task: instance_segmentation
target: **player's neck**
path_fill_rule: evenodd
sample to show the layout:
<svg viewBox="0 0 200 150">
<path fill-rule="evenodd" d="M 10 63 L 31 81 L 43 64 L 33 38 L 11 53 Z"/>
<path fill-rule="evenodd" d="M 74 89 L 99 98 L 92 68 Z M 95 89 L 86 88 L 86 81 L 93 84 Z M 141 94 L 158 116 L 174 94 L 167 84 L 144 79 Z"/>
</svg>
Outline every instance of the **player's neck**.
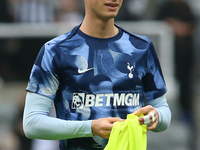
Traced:
<svg viewBox="0 0 200 150">
<path fill-rule="evenodd" d="M 91 37 L 104 38 L 109 38 L 114 36 L 119 32 L 118 28 L 114 25 L 114 19 L 107 20 L 107 21 L 98 19 L 94 20 L 86 18 L 85 18 L 80 28 L 81 31 L 88 35 L 93 36 Z"/>
</svg>

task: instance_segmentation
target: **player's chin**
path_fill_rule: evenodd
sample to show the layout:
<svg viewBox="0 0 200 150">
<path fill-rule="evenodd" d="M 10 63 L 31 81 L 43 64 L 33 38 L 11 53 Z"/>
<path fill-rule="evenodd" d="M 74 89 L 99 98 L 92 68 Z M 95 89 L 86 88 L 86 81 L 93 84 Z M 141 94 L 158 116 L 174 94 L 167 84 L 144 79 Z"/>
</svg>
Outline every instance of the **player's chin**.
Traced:
<svg viewBox="0 0 200 150">
<path fill-rule="evenodd" d="M 107 15 L 107 18 L 111 19 L 116 17 L 118 13 L 109 13 L 109 15 Z"/>
<path fill-rule="evenodd" d="M 120 10 L 111 11 L 113 10 L 108 10 L 104 12 L 104 16 L 106 16 L 112 18 L 116 17 L 119 11 Z"/>
<path fill-rule="evenodd" d="M 115 12 L 110 12 L 110 16 L 115 17 L 118 15 L 118 11 L 113 11 Z"/>
</svg>

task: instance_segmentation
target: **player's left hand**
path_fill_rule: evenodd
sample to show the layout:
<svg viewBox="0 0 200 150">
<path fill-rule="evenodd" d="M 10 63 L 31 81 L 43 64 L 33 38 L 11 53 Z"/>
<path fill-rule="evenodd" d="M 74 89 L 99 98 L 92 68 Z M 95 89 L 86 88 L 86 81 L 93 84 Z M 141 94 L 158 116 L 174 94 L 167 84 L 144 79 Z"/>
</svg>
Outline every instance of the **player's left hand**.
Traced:
<svg viewBox="0 0 200 150">
<path fill-rule="evenodd" d="M 134 114 L 137 114 L 135 115 L 139 116 L 143 114 L 144 116 L 139 118 L 138 120 L 141 125 L 145 124 L 149 124 L 150 126 L 146 129 L 149 130 L 154 130 L 156 127 L 158 123 L 159 117 L 157 110 L 152 106 L 148 105 L 148 106 L 143 107 L 135 111 Z"/>
</svg>

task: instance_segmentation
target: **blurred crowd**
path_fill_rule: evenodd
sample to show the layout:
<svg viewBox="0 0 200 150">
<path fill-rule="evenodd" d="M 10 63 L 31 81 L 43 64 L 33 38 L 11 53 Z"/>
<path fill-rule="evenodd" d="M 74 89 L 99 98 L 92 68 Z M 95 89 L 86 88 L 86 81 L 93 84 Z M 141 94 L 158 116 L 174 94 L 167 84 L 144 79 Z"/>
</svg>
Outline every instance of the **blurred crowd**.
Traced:
<svg viewBox="0 0 200 150">
<path fill-rule="evenodd" d="M 175 67 L 175 76 L 180 85 L 180 91 L 179 102 L 182 112 L 181 121 L 192 125 L 194 124 L 193 111 L 193 102 L 194 82 L 194 76 L 200 73 L 194 71 L 194 66 L 200 69 L 199 65 L 195 65 L 195 55 L 199 49 L 197 44 L 195 42 L 195 38 L 199 39 L 200 35 L 197 35 L 199 19 L 200 14 L 195 11 L 188 1 L 180 0 L 124 0 L 123 5 L 116 19 L 118 21 L 131 21 L 150 20 L 165 21 L 171 26 L 175 37 L 174 45 Z M 0 0 L 0 23 L 49 23 L 62 22 L 78 24 L 82 22 L 84 15 L 84 11 L 83 0 Z M 0 39 L 0 82 L 14 80 L 23 80 L 27 81 L 30 72 L 31 66 L 41 46 L 50 38 L 38 39 Z M 13 127 L 13 131 L 18 138 L 18 149 L 16 146 L 12 149 L 0 147 L 0 150 L 40 150 L 37 148 L 34 149 L 33 143 L 41 143 L 38 141 L 32 141 L 25 138 L 21 127 L 21 123 L 23 104 L 20 108 L 20 114 L 16 118 L 15 123 L 19 124 L 18 126 Z M 27 143 L 27 147 L 23 148 L 21 143 Z M 52 149 L 46 148 L 49 150 L 57 150 L 51 146 Z M 29 50 L 27 52 L 27 46 Z"/>
<path fill-rule="evenodd" d="M 11 22 L 34 23 L 57 22 L 63 22 L 74 21 L 78 23 L 82 21 L 84 14 L 84 5 L 83 0 L 27 0 L 0 0 L 0 22 Z M 195 3 L 195 0 L 189 1 L 190 0 L 124 0 L 123 5 L 117 18 L 115 19 L 124 21 L 131 20 L 157 20 L 159 13 L 162 8 L 162 5 L 165 5 L 169 1 L 177 1 L 189 2 L 185 5 L 193 6 L 191 2 Z M 200 16 L 199 12 L 195 11 L 195 15 Z"/>
<path fill-rule="evenodd" d="M 77 0 L 25 0 L 1 0 L 0 5 L 1 9 L 0 10 L 1 14 L 0 19 L 1 22 L 10 22 L 35 23 L 56 22 L 71 21 L 81 21 L 83 17 L 83 3 Z"/>
</svg>

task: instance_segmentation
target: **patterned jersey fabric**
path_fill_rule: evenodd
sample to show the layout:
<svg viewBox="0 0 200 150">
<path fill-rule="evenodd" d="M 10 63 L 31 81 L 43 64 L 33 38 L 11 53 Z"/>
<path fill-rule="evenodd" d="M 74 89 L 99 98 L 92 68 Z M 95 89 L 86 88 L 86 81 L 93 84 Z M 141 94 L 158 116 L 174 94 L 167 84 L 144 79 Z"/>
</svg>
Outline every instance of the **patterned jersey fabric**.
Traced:
<svg viewBox="0 0 200 150">
<path fill-rule="evenodd" d="M 161 70 L 159 62 L 152 43 L 147 37 L 130 33 L 120 27 L 119 27 L 119 33 L 114 37 L 102 39 L 89 36 L 80 31 L 78 25 L 70 32 L 49 41 L 42 47 L 32 69 L 29 82 L 27 87 L 27 91 L 31 91 L 48 97 L 54 101 L 56 109 L 57 117 L 66 120 L 90 120 L 107 117 L 119 117 L 125 119 L 128 114 L 143 106 L 144 98 L 147 100 L 152 100 L 161 96 L 166 92 L 166 87 Z M 88 150 L 103 149 L 107 143 L 107 140 L 96 136 L 89 138 L 85 138 L 64 140 L 60 141 L 60 150 L 71 150 L 75 149 Z"/>
</svg>

